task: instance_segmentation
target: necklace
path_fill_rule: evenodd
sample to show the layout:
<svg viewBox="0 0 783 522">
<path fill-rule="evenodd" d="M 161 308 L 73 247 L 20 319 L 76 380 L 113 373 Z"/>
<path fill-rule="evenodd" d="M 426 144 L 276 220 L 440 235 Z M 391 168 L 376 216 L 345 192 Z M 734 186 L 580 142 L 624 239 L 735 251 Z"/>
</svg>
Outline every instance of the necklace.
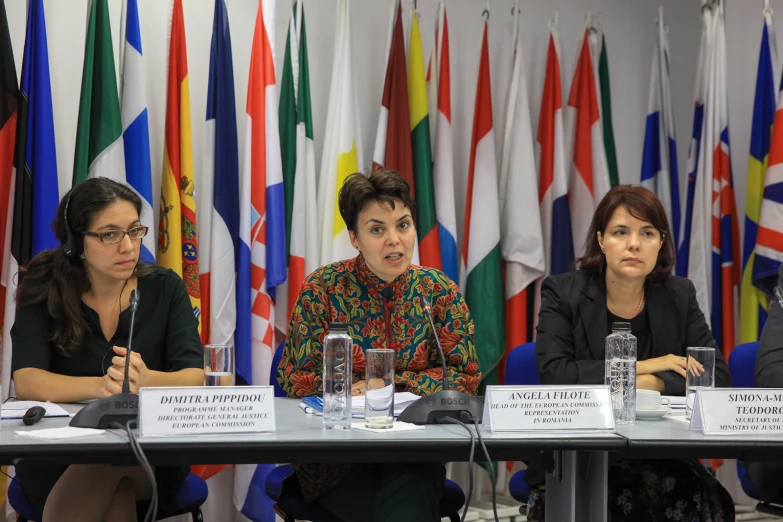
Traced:
<svg viewBox="0 0 783 522">
<path fill-rule="evenodd" d="M 640 312 L 642 308 L 642 306 L 644 302 L 644 297 L 645 293 L 643 288 L 642 291 L 640 299 L 636 310 L 634 314 L 631 318 L 627 319 L 631 319 L 637 316 Z M 607 303 L 607 307 L 612 314 L 617 315 L 611 308 L 608 303 L 608 300 Z"/>
</svg>

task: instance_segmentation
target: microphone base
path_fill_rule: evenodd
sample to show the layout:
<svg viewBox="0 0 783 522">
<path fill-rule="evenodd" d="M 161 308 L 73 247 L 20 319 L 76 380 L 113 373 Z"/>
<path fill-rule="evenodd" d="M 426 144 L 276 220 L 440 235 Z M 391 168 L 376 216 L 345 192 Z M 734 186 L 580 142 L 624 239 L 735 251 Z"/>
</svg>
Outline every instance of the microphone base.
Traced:
<svg viewBox="0 0 783 522">
<path fill-rule="evenodd" d="M 124 426 L 131 420 L 137 420 L 139 399 L 138 394 L 128 393 L 122 393 L 93 401 L 80 410 L 70 421 L 69 426 L 85 428 L 108 429 L 117 428 L 111 423 L 118 423 Z"/>
<path fill-rule="evenodd" d="M 434 424 L 445 424 L 440 419 L 444 417 L 450 417 L 465 422 L 465 420 L 459 415 L 463 412 L 476 419 L 480 423 L 482 419 L 484 403 L 482 399 L 456 390 L 444 390 L 421 398 L 404 409 L 399 416 L 397 420 L 419 425 Z"/>
</svg>

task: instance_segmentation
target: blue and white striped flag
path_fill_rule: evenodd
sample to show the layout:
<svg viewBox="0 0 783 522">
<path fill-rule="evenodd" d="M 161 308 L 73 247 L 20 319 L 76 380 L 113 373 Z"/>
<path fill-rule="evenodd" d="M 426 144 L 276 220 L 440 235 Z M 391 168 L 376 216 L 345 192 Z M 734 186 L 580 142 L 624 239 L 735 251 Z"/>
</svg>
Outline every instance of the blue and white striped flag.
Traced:
<svg viewBox="0 0 783 522">
<path fill-rule="evenodd" d="M 644 141 L 641 177 L 642 185 L 656 193 L 663 204 L 674 238 L 665 238 L 678 246 L 680 221 L 680 204 L 675 129 L 669 80 L 669 56 L 668 41 L 663 16 L 663 7 L 659 7 L 659 15 L 656 21 L 656 30 L 657 36 L 653 54 L 648 102 L 648 111 Z"/>
<path fill-rule="evenodd" d="M 146 90 L 144 86 L 144 65 L 137 0 L 127 0 L 126 25 L 122 64 L 121 115 L 123 130 L 123 143 L 125 151 L 125 161 L 126 181 L 142 197 L 142 210 L 140 218 L 143 225 L 149 227 L 150 232 L 143 238 L 140 256 L 142 261 L 154 263 L 156 247 L 155 242 L 156 235 L 153 221 L 152 192 L 148 114 Z"/>
</svg>

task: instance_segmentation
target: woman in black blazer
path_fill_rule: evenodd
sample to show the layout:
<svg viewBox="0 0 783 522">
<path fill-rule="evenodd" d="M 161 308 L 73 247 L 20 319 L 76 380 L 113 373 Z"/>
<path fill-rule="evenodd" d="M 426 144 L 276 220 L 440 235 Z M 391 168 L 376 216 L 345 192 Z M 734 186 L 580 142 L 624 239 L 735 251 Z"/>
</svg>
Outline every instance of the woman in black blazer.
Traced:
<svg viewBox="0 0 783 522">
<path fill-rule="evenodd" d="M 597 208 L 585 244 L 585 255 L 576 261 L 580 270 L 547 278 L 543 281 L 536 341 L 537 368 L 543 384 L 603 384 L 605 367 L 605 339 L 615 321 L 631 322 L 631 332 L 637 337 L 637 388 L 655 390 L 667 395 L 685 395 L 686 351 L 688 346 L 710 346 L 716 348 L 716 386 L 726 387 L 731 385 L 730 374 L 697 302 L 695 288 L 690 280 L 670 275 L 675 261 L 675 250 L 664 208 L 655 194 L 643 187 L 617 186 L 607 194 Z M 620 461 L 611 463 L 609 475 L 609 511 L 613 522 L 620 520 L 644 521 L 673 520 L 725 521 L 734 520 L 733 502 L 727 492 L 698 461 L 664 460 L 646 461 Z M 544 505 L 540 489 L 534 489 L 527 520 L 543 521 Z M 543 478 L 541 472 L 531 474 L 531 480 Z"/>
</svg>

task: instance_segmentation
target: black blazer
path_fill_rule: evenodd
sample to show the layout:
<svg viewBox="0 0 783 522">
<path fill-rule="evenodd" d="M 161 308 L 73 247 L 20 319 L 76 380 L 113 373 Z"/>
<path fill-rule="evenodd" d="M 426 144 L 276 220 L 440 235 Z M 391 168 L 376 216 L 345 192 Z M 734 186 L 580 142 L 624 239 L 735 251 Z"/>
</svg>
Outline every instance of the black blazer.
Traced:
<svg viewBox="0 0 783 522">
<path fill-rule="evenodd" d="M 590 277 L 586 272 L 574 271 L 569 273 L 548 277 L 543 281 L 536 341 L 536 362 L 542 384 L 599 384 L 604 382 L 605 362 L 605 339 L 608 334 L 605 280 L 603 276 Z M 690 280 L 672 276 L 666 283 L 645 291 L 646 305 L 652 339 L 652 358 L 671 354 L 686 356 L 688 346 L 717 346 L 696 299 L 695 288 Z M 685 388 L 685 378 L 672 371 L 655 374 L 664 379 L 666 395 L 683 395 Z M 731 378 L 721 351 L 716 349 L 716 387 L 727 387 L 731 385 Z"/>
</svg>

